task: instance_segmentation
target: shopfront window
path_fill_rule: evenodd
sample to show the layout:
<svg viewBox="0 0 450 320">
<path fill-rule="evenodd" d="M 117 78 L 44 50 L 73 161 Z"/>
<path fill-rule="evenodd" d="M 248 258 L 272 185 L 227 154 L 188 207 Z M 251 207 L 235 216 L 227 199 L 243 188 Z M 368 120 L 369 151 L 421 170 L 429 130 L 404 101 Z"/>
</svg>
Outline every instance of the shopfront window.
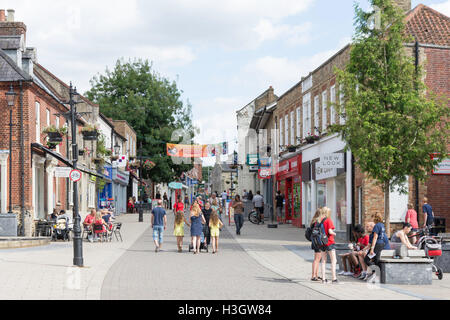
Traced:
<svg viewBox="0 0 450 320">
<path fill-rule="evenodd" d="M 311 183 L 307 183 L 306 185 L 305 183 L 305 214 L 306 214 L 305 218 L 305 222 L 308 226 L 309 225 L 313 217 L 312 210 L 312 206 L 311 187 Z"/>
<path fill-rule="evenodd" d="M 327 204 L 327 193 L 326 180 L 322 180 L 324 181 L 318 181 L 317 184 L 316 192 L 317 206 L 315 207 L 320 208 L 325 207 Z"/>
<path fill-rule="evenodd" d="M 347 212 L 346 189 L 346 183 L 345 174 L 336 178 L 335 182 L 336 198 L 336 229 L 339 231 L 345 231 L 347 223 Z"/>
</svg>

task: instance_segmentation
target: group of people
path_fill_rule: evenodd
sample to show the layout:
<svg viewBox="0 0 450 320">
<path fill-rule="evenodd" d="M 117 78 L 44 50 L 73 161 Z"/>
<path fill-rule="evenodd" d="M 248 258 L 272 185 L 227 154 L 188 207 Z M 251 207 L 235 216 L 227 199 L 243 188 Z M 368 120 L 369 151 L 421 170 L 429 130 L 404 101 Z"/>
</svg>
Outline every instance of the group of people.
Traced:
<svg viewBox="0 0 450 320">
<path fill-rule="evenodd" d="M 114 218 L 111 212 L 106 209 L 98 210 L 92 209 L 89 215 L 88 214 L 83 222 L 83 226 L 88 233 L 88 241 L 92 242 L 100 238 L 101 240 L 107 232 L 112 230 L 113 224 L 113 220 Z"/>
<path fill-rule="evenodd" d="M 204 203 L 201 197 L 197 197 L 189 209 L 189 221 L 185 215 L 185 206 L 180 195 L 173 207 L 174 216 L 175 214 L 173 235 L 177 238 L 177 249 L 180 254 L 183 250 L 183 241 L 185 234 L 184 230 L 186 225 L 190 228 L 191 244 L 194 254 L 199 254 L 202 241 L 205 246 L 209 246 L 212 241 L 213 254 L 218 253 L 220 231 L 224 225 L 221 218 L 222 209 L 217 198 L 213 196 Z M 157 207 L 152 210 L 151 225 L 153 229 L 153 238 L 155 245 L 155 252 L 161 251 L 164 240 L 164 231 L 167 230 L 167 213 L 163 206 L 163 201 L 158 199 Z"/>
<path fill-rule="evenodd" d="M 380 267 L 380 259 L 382 250 L 390 250 L 392 246 L 403 245 L 410 250 L 417 250 L 416 244 L 418 240 L 416 235 L 419 229 L 418 216 L 412 203 L 409 203 L 408 210 L 402 228 L 394 233 L 390 240 L 386 232 L 382 214 L 376 213 L 365 224 L 365 228 L 361 225 L 356 225 L 352 232 L 354 243 L 349 244 L 350 252 L 340 255 L 344 269 L 340 271 L 339 275 L 352 276 L 360 280 L 369 281 L 373 280 L 376 276 L 375 271 L 371 266 L 376 266 Z M 327 282 L 325 270 L 328 255 L 331 260 L 332 283 L 339 283 L 336 274 L 336 268 L 337 260 L 335 246 L 335 228 L 331 216 L 331 210 L 325 207 L 317 210 L 311 222 L 310 230 L 322 230 L 328 239 L 327 245 L 317 245 L 315 241 L 312 241 L 312 250 L 314 250 L 314 259 L 312 267 L 312 276 L 311 281 L 315 281 Z M 424 204 L 423 208 L 424 218 L 423 228 L 432 227 L 434 220 L 434 214 L 432 208 L 428 203 L 428 199 L 424 197 Z M 321 269 L 321 278 L 319 275 L 319 269 Z"/>
</svg>

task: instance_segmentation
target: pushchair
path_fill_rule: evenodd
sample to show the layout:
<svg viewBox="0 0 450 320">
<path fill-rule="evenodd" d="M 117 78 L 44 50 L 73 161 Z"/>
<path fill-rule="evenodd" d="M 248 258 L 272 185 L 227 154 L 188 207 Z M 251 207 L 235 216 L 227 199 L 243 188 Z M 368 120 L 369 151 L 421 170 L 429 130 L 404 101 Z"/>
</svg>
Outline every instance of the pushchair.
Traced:
<svg viewBox="0 0 450 320">
<path fill-rule="evenodd" d="M 425 250 L 426 257 L 433 260 L 432 267 L 432 272 L 435 273 L 439 280 L 443 280 L 443 272 L 441 268 L 437 266 L 434 262 L 434 258 L 437 257 L 442 256 L 442 239 L 439 237 L 430 235 L 430 227 L 426 227 L 420 230 L 415 236 L 419 237 L 417 244 L 418 249 Z"/>
<path fill-rule="evenodd" d="M 208 246 L 206 242 L 206 238 L 205 237 L 204 232 L 202 232 L 201 237 L 200 246 L 200 250 L 198 251 L 206 250 L 204 251 L 209 252 L 208 250 Z M 193 247 L 192 240 L 189 246 L 189 251 L 190 253 L 193 249 Z"/>
<path fill-rule="evenodd" d="M 65 241 L 70 241 L 70 235 L 69 222 L 67 218 L 63 217 L 64 218 L 58 218 L 56 222 L 53 224 L 52 229 L 52 241 L 62 240 Z"/>
</svg>

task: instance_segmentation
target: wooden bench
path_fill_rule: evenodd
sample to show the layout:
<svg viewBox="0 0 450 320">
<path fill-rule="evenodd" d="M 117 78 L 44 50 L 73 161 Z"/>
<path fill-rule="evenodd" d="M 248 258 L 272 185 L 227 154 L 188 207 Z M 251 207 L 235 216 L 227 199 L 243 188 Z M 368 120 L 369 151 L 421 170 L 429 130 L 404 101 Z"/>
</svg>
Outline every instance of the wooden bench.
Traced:
<svg viewBox="0 0 450 320">
<path fill-rule="evenodd" d="M 428 285 L 432 285 L 432 269 L 431 264 L 433 260 L 426 257 L 425 250 L 408 250 L 404 245 L 400 245 L 394 250 L 382 250 L 380 259 L 381 273 L 381 283 L 388 284 Z"/>
</svg>

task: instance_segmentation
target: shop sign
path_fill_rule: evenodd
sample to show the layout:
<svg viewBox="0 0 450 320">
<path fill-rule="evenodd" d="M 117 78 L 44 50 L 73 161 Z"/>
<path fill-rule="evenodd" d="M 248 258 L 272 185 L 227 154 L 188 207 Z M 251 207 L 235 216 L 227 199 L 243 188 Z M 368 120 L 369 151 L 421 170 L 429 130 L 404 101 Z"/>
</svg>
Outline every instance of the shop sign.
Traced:
<svg viewBox="0 0 450 320">
<path fill-rule="evenodd" d="M 254 166 L 250 166 L 249 168 L 249 172 L 258 172 L 259 170 L 259 166 L 255 165 Z"/>
<path fill-rule="evenodd" d="M 0 150 L 0 154 L 9 154 L 9 150 Z"/>
<path fill-rule="evenodd" d="M 171 189 L 178 190 L 182 189 L 182 183 L 179 183 L 173 182 L 169 184 L 169 188 Z"/>
<path fill-rule="evenodd" d="M 117 172 L 115 171 L 113 175 L 113 180 L 117 182 L 121 183 L 125 185 L 128 185 L 129 181 L 129 175 L 121 172 Z"/>
<path fill-rule="evenodd" d="M 316 181 L 324 180 L 327 179 L 332 178 L 337 176 L 337 169 L 335 168 L 323 168 L 318 162 L 316 165 Z"/>
<path fill-rule="evenodd" d="M 256 166 L 258 165 L 259 155 L 257 154 L 251 154 L 247 155 L 247 165 L 252 166 Z"/>
<path fill-rule="evenodd" d="M 260 167 L 271 167 L 272 165 L 272 159 L 270 158 L 262 158 L 258 160 L 258 163 Z"/>
<path fill-rule="evenodd" d="M 72 170 L 72 168 L 68 167 L 56 167 L 55 170 L 55 177 L 58 178 L 69 178 L 70 173 Z"/>
<path fill-rule="evenodd" d="M 432 173 L 435 175 L 450 175 L 450 158 L 445 158 L 447 159 L 443 159 L 435 168 Z M 438 158 L 433 155 L 432 158 L 434 159 L 438 159 L 439 161 L 439 158 Z"/>
<path fill-rule="evenodd" d="M 270 168 L 263 168 L 259 169 L 259 175 L 258 173 L 259 179 L 263 180 L 266 179 L 270 179 L 272 175 L 272 169 Z"/>
<path fill-rule="evenodd" d="M 345 168 L 344 157 L 344 153 L 334 153 L 332 154 L 324 154 L 321 158 L 320 167 L 326 169 L 343 169 Z"/>
</svg>

